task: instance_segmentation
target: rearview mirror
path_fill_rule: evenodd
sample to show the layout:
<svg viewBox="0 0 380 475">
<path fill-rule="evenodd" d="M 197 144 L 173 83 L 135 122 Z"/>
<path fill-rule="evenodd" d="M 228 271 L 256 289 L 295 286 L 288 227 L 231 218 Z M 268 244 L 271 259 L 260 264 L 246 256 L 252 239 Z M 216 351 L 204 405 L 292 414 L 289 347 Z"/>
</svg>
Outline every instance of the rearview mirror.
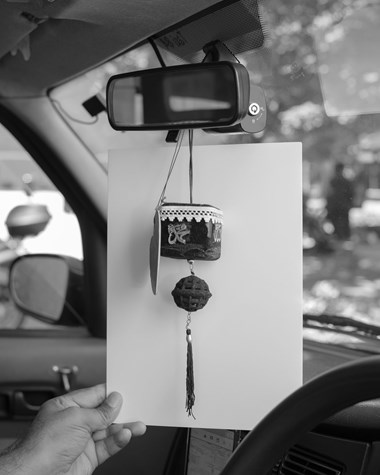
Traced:
<svg viewBox="0 0 380 475">
<path fill-rule="evenodd" d="M 235 124 L 241 121 L 247 113 L 249 100 L 249 76 L 247 70 L 240 63 L 220 62 L 176 66 L 139 71 L 113 76 L 109 81 L 107 87 L 107 111 L 109 120 L 112 127 L 117 130 L 165 130 L 172 129 L 221 127 Z"/>
<path fill-rule="evenodd" d="M 21 311 L 47 323 L 63 325 L 78 325 L 83 324 L 83 267 L 82 262 L 74 258 L 55 255 L 34 254 L 21 256 L 14 261 L 10 270 L 9 287 L 11 296 L 15 304 Z"/>
</svg>

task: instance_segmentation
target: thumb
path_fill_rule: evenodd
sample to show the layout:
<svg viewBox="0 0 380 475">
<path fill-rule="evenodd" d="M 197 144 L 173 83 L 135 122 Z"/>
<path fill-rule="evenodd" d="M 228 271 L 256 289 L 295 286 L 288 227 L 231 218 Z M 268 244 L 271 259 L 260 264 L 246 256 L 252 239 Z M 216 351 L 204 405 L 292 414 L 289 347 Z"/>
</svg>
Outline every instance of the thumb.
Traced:
<svg viewBox="0 0 380 475">
<path fill-rule="evenodd" d="M 119 393 L 113 392 L 107 397 L 101 405 L 96 408 L 92 409 L 86 409 L 86 424 L 92 432 L 103 429 L 107 428 L 116 418 L 120 411 L 123 402 L 122 397 Z"/>
</svg>

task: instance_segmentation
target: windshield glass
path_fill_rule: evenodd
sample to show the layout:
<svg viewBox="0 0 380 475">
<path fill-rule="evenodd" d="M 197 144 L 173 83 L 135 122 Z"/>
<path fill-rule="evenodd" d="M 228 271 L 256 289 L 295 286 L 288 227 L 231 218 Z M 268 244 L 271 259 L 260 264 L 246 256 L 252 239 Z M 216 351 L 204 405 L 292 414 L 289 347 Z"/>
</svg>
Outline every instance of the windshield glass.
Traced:
<svg viewBox="0 0 380 475">
<path fill-rule="evenodd" d="M 267 124 L 264 132 L 244 135 L 207 134 L 196 130 L 194 144 L 300 141 L 303 147 L 303 195 L 304 313 L 308 315 L 326 315 L 346 317 L 380 327 L 380 58 L 377 51 L 379 36 L 380 4 L 367 0 L 306 0 L 289 1 L 270 0 L 260 3 L 260 16 L 266 32 L 264 47 L 238 55 L 237 59 L 249 70 L 251 82 L 264 88 L 267 104 Z M 161 66 L 153 49 L 146 44 L 52 91 L 51 97 L 58 110 L 76 131 L 106 169 L 108 149 L 164 144 L 166 132 L 117 132 L 111 129 L 105 113 L 92 117 L 81 104 L 93 96 L 104 103 L 106 82 L 110 76 L 118 73 Z M 179 64 L 177 59 L 165 53 L 164 58 L 167 65 Z M 281 245 L 281 229 L 277 241 Z"/>
</svg>

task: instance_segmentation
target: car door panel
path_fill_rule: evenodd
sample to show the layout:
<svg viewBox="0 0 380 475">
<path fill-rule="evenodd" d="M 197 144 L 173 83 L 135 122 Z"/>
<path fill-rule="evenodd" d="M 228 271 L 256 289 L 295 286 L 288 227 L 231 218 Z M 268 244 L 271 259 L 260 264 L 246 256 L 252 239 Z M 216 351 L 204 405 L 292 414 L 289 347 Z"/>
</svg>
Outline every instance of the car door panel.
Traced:
<svg viewBox="0 0 380 475">
<path fill-rule="evenodd" d="M 104 382 L 106 374 L 106 340 L 89 336 L 62 336 L 61 333 L 54 332 L 56 336 L 45 335 L 38 332 L 28 331 L 24 337 L 8 331 L 5 336 L 0 336 L 1 357 L 0 362 L 0 450 L 4 449 L 25 433 L 38 410 L 38 408 L 46 399 L 62 393 L 64 389 L 59 375 L 52 369 L 54 365 L 67 367 L 78 366 L 78 371 L 71 380 L 73 389 L 85 387 Z M 127 447 L 96 470 L 96 475 L 123 474 L 122 467 L 128 467 L 128 472 L 144 475 L 164 473 L 170 451 L 177 435 L 177 428 L 149 427 L 144 437 L 135 440 Z"/>
<path fill-rule="evenodd" d="M 65 391 L 61 374 L 53 367 L 64 368 L 77 368 L 76 372 L 68 376 L 71 389 L 86 387 L 104 382 L 106 373 L 105 340 L 88 336 L 75 336 L 77 335 L 51 337 L 47 331 L 45 336 L 34 336 L 32 331 L 28 331 L 28 336 L 17 336 L 17 330 L 12 335 L 0 336 L 1 357 L 0 364 L 0 445 L 17 435 L 27 426 L 23 424 L 13 425 L 18 421 L 27 421 L 32 419 L 43 402 Z"/>
</svg>

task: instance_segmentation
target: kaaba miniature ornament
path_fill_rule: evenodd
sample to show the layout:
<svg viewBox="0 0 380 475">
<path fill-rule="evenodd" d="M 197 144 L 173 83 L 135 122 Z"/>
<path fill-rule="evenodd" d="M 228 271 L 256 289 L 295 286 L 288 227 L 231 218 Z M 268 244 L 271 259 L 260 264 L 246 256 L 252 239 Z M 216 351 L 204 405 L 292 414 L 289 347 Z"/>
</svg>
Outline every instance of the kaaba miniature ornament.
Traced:
<svg viewBox="0 0 380 475">
<path fill-rule="evenodd" d="M 211 205 L 205 204 L 194 204 L 192 198 L 192 177 L 193 173 L 192 156 L 192 130 L 189 134 L 190 152 L 189 179 L 190 185 L 190 203 L 166 203 L 164 194 L 178 154 L 178 148 L 176 148 L 165 185 L 155 212 L 154 221 L 154 230 L 150 245 L 150 273 L 153 293 L 157 294 L 160 261 L 160 257 L 188 260 L 190 267 L 190 275 L 179 280 L 173 289 L 172 294 L 175 304 L 187 312 L 186 327 L 187 355 L 186 382 L 186 409 L 188 416 L 194 417 L 193 408 L 195 402 L 192 339 L 190 325 L 193 312 L 203 309 L 212 295 L 206 282 L 194 274 L 194 260 L 215 261 L 221 257 L 221 241 L 223 221 L 223 214 L 221 210 Z"/>
<path fill-rule="evenodd" d="M 191 260 L 218 260 L 221 254 L 221 239 L 223 214 L 219 209 L 206 204 L 164 203 L 159 209 L 161 224 L 161 256 L 175 258 Z"/>
</svg>

